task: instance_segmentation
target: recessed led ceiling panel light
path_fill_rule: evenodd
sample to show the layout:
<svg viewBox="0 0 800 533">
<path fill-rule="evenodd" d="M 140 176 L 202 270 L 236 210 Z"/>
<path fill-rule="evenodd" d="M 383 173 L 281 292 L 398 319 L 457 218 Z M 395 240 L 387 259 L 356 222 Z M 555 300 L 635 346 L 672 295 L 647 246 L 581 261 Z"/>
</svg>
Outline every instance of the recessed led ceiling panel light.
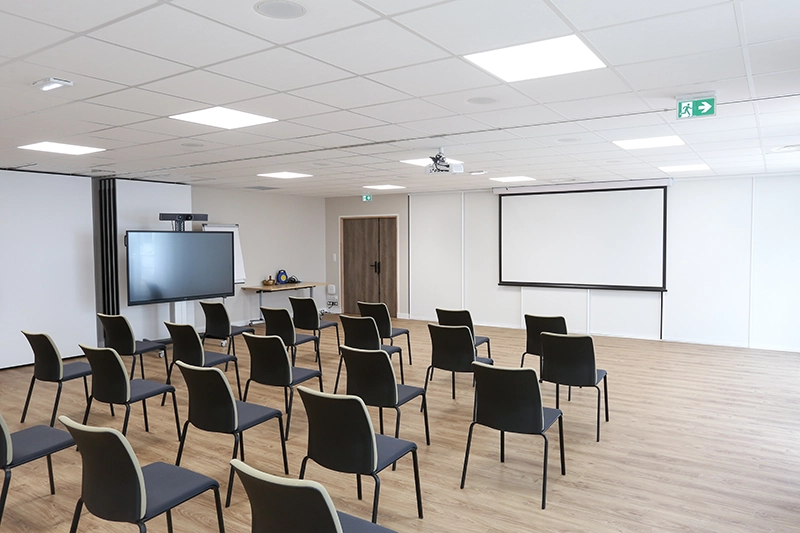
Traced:
<svg viewBox="0 0 800 533">
<path fill-rule="evenodd" d="M 613 141 L 614 144 L 626 150 L 633 150 L 640 149 L 679 146 L 685 145 L 685 142 L 679 136 L 664 136 L 662 137 L 658 137 L 634 139 L 629 140 Z"/>
<path fill-rule="evenodd" d="M 607 66 L 575 35 L 568 36 L 463 56 L 469 61 L 507 82 L 512 82 L 553 76 L 602 68 Z"/>
<path fill-rule="evenodd" d="M 421 158 L 423 159 L 402 160 L 400 162 L 412 165 L 424 167 L 432 164 L 432 160 L 429 158 Z M 463 162 L 455 159 L 446 158 L 446 162 L 450 164 L 463 164 Z"/>
<path fill-rule="evenodd" d="M 105 149 L 74 145 L 51 142 L 40 142 L 38 143 L 17 147 L 22 149 L 48 152 L 71 155 L 82 155 L 105 151 Z"/>
<path fill-rule="evenodd" d="M 499 182 L 508 183 L 516 182 L 535 181 L 535 178 L 524 176 L 511 176 L 513 177 L 508 177 L 488 178 L 491 180 Z"/>
<path fill-rule="evenodd" d="M 169 118 L 230 130 L 245 127 L 263 124 L 277 121 L 277 119 L 234 110 L 222 107 L 214 107 L 206 109 L 177 115 L 170 116 Z"/>
<path fill-rule="evenodd" d="M 682 172 L 699 171 L 703 171 L 710 170 L 710 167 L 706 164 L 692 164 L 688 165 L 681 165 L 669 166 L 657 167 L 662 171 L 666 173 Z"/>
<path fill-rule="evenodd" d="M 285 171 L 281 172 L 270 173 L 260 174 L 256 176 L 262 177 L 266 177 L 282 179 L 292 179 L 297 178 L 312 177 L 312 175 L 305 174 L 293 172 L 288 172 Z"/>
<path fill-rule="evenodd" d="M 405 186 L 400 186 L 387 184 L 385 185 L 384 185 L 363 186 L 363 188 L 369 189 L 382 190 L 405 189 Z"/>
</svg>

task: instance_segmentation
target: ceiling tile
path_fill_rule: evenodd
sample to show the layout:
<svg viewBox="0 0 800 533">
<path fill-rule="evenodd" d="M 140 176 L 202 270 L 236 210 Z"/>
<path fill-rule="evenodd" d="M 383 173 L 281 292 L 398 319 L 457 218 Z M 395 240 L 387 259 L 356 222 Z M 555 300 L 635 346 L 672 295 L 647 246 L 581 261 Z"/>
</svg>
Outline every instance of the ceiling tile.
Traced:
<svg viewBox="0 0 800 533">
<path fill-rule="evenodd" d="M 104 95 L 88 100 L 89 103 L 129 110 L 154 116 L 164 117 L 206 108 L 206 104 L 142 89 L 134 88 Z"/>
<path fill-rule="evenodd" d="M 563 75 L 518 82 L 514 83 L 514 87 L 542 103 L 556 102 L 595 97 L 628 92 L 632 89 L 613 70 L 605 68 Z"/>
<path fill-rule="evenodd" d="M 535 106 L 520 107 L 512 109 L 507 109 L 470 114 L 471 118 L 485 123 L 492 126 L 505 128 L 563 121 L 563 117 L 544 106 L 539 105 Z"/>
<path fill-rule="evenodd" d="M 448 116 L 453 115 L 453 112 L 444 108 L 420 99 L 407 100 L 364 107 L 358 109 L 358 113 L 381 121 L 396 123 Z"/>
<path fill-rule="evenodd" d="M 0 48 L 5 56 L 15 58 L 47 47 L 59 41 L 72 37 L 72 33 L 18 17 L 0 12 Z M 1 10 L 5 4 L 0 4 Z"/>
<path fill-rule="evenodd" d="M 379 142 L 385 142 L 419 137 L 420 133 L 398 125 L 386 125 L 354 130 L 348 131 L 349 134 L 365 140 Z"/>
<path fill-rule="evenodd" d="M 334 110 L 332 107 L 285 93 L 278 93 L 262 97 L 243 101 L 231 105 L 230 108 L 237 110 L 269 117 L 281 120 L 286 120 L 298 117 L 313 115 L 330 112 Z"/>
<path fill-rule="evenodd" d="M 353 129 L 382 125 L 385 122 L 347 111 L 336 111 L 334 112 L 321 114 L 293 119 L 294 122 L 312 127 L 330 131 L 345 131 Z"/>
<path fill-rule="evenodd" d="M 677 96 L 716 93 L 718 103 L 748 100 L 751 96 L 750 87 L 746 77 L 732 79 L 679 86 L 668 86 L 639 92 L 640 96 L 656 109 L 674 109 L 677 114 Z"/>
<path fill-rule="evenodd" d="M 556 7 L 580 30 L 585 30 L 631 22 L 637 20 L 690 10 L 709 5 L 720 3 L 723 0 L 680 0 L 658 1 L 626 0 L 616 0 L 612 2 L 587 2 L 583 0 L 552 0 Z"/>
<path fill-rule="evenodd" d="M 547 105 L 553 110 L 571 119 L 583 119 L 595 117 L 610 116 L 618 114 L 630 114 L 649 111 L 650 107 L 635 93 L 630 93 L 562 102 L 557 102 Z"/>
<path fill-rule="evenodd" d="M 206 103 L 213 106 L 221 106 L 232 102 L 264 96 L 272 93 L 269 89 L 202 70 L 197 70 L 145 85 L 141 88 L 161 93 Z"/>
<path fill-rule="evenodd" d="M 649 126 L 658 126 L 668 123 L 658 113 L 646 113 L 636 115 L 612 117 L 581 121 L 576 122 L 591 131 L 600 132 L 607 130 L 644 127 Z"/>
<path fill-rule="evenodd" d="M 637 90 L 644 90 L 667 86 L 684 85 L 742 77 L 746 75 L 741 47 L 722 50 L 718 50 L 687 57 L 671 58 L 623 66 L 617 68 L 621 75 Z"/>
<path fill-rule="evenodd" d="M 19 116 L 53 107 L 64 105 L 63 101 L 50 97 L 42 92 L 32 88 L 16 88 L 0 86 L 0 121 L 12 117 Z"/>
<path fill-rule="evenodd" d="M 749 53 L 751 61 L 753 75 L 759 75 L 791 70 L 800 69 L 800 56 L 797 52 L 800 47 L 800 38 L 781 40 L 749 46 Z"/>
<path fill-rule="evenodd" d="M 460 58 L 450 58 L 388 71 L 370 75 L 369 78 L 415 96 L 426 96 L 500 84 L 499 80 L 475 66 Z"/>
<path fill-rule="evenodd" d="M 460 115 L 426 119 L 409 122 L 404 122 L 404 126 L 417 131 L 430 135 L 452 135 L 461 132 L 466 132 L 483 130 L 487 128 L 485 124 L 474 120 L 468 117 Z"/>
<path fill-rule="evenodd" d="M 537 103 L 530 98 L 507 85 L 496 85 L 494 86 L 474 89 L 427 97 L 424 99 L 460 114 L 468 114 L 479 113 L 491 110 L 495 110 L 526 106 Z M 477 98 L 495 100 L 485 104 L 477 104 L 469 101 Z"/>
<path fill-rule="evenodd" d="M 744 25 L 748 42 L 752 44 L 769 41 L 793 38 L 798 35 L 798 22 L 800 18 L 800 3 L 793 0 L 747 0 L 742 2 Z"/>
<path fill-rule="evenodd" d="M 414 10 L 434 4 L 442 3 L 442 0 L 403 0 L 402 2 L 398 2 L 395 0 L 362 0 L 363 3 L 387 15 L 393 15 L 404 12 Z"/>
<path fill-rule="evenodd" d="M 4 2 L 0 8 L 4 11 L 61 28 L 76 32 L 81 32 L 132 13 L 147 6 L 155 6 L 159 4 L 153 0 L 126 0 L 122 2 L 98 2 L 94 0 L 59 0 L 55 2 L 48 0 L 25 0 L 17 2 Z"/>
<path fill-rule="evenodd" d="M 343 109 L 348 109 L 375 104 L 389 102 L 409 98 L 406 94 L 364 78 L 352 78 L 293 91 L 295 95 Z"/>
<path fill-rule="evenodd" d="M 800 87 L 800 70 L 795 70 L 760 76 L 753 76 L 753 81 L 757 97 L 767 97 L 783 95 L 793 95 L 797 93 L 797 88 Z"/>
<path fill-rule="evenodd" d="M 73 73 L 69 73 L 56 68 L 37 65 L 21 61 L 15 61 L 0 68 L 0 86 L 9 87 L 32 91 L 42 98 L 51 99 L 55 102 L 64 102 L 84 99 L 119 90 L 125 88 L 125 86 Z M 55 77 L 68 79 L 75 84 L 70 87 L 64 87 L 55 91 L 43 92 L 32 87 L 33 83 L 47 77 Z"/>
</svg>

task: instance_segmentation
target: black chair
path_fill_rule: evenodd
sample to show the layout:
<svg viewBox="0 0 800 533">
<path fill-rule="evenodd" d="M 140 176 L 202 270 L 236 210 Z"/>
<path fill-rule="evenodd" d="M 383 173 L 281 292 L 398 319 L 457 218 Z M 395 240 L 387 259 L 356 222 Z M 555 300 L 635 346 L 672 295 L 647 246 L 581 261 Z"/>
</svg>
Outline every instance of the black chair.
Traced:
<svg viewBox="0 0 800 533">
<path fill-rule="evenodd" d="M 473 363 L 476 383 L 474 418 L 470 425 L 460 488 L 464 488 L 474 427 L 477 423 L 500 431 L 500 461 L 505 463 L 505 432 L 539 435 L 544 439 L 542 494 L 542 509 L 545 509 L 548 462 L 548 439 L 545 433 L 557 419 L 558 423 L 561 465 L 561 474 L 566 475 L 564 448 L 563 419 L 561 410 L 543 407 L 541 392 L 536 372 L 532 369 L 523 369 L 495 367 L 477 362 Z"/>
<path fill-rule="evenodd" d="M 341 349 L 347 372 L 347 390 L 346 394 L 360 397 L 367 406 L 379 407 L 379 415 L 380 433 L 384 435 L 383 408 L 393 408 L 396 412 L 395 438 L 399 438 L 399 433 L 401 413 L 399 407 L 418 397 L 422 398 L 422 407 L 427 445 L 430 445 L 430 440 L 426 396 L 424 388 L 416 387 L 396 383 L 396 377 L 389 355 L 382 350 L 361 350 L 344 346 Z"/>
<path fill-rule="evenodd" d="M 289 474 L 282 416 L 281 411 L 260 405 L 235 400 L 227 378 L 219 368 L 206 368 L 188 365 L 179 360 L 178 365 L 184 377 L 189 393 L 189 414 L 180 437 L 180 443 L 175 465 L 180 465 L 189 425 L 190 423 L 199 429 L 210 432 L 230 434 L 234 436 L 233 459 L 239 454 L 241 460 L 244 461 L 244 450 L 243 431 L 274 418 L 278 419 L 285 474 Z M 230 505 L 234 472 L 231 467 L 225 507 Z"/>
<path fill-rule="evenodd" d="M 375 481 L 372 517 L 373 524 L 377 521 L 380 484 L 378 473 L 410 452 L 412 453 L 418 513 L 419 518 L 423 518 L 423 514 L 416 443 L 375 434 L 366 406 L 360 397 L 347 395 L 335 395 L 319 392 L 300 386 L 298 389 L 308 416 L 308 451 L 302 462 L 299 478 L 303 479 L 308 460 L 311 459 L 323 467 L 339 472 L 356 474 L 358 499 L 362 498 L 361 475 L 370 475 Z"/>
<path fill-rule="evenodd" d="M 487 347 L 487 357 L 491 359 L 490 338 L 485 336 L 476 336 L 474 327 L 469 310 L 449 310 L 436 308 L 439 325 L 448 326 L 467 326 L 474 338 L 474 344 L 476 348 L 485 343 Z"/>
<path fill-rule="evenodd" d="M 219 302 L 205 302 L 201 301 L 200 304 L 204 312 L 206 321 L 205 330 L 200 340 L 204 343 L 206 338 L 221 340 L 228 342 L 227 350 L 227 354 L 231 354 L 231 347 L 234 356 L 236 355 L 235 342 L 234 338 L 245 333 L 254 333 L 255 329 L 248 326 L 240 326 L 232 325 L 226 309 L 223 303 Z"/>
<path fill-rule="evenodd" d="M 603 389 L 605 401 L 605 419 L 609 421 L 608 393 L 607 388 L 607 372 L 596 367 L 595 355 L 592 337 L 584 335 L 566 335 L 545 332 L 541 334 L 543 359 L 542 380 L 556 384 L 556 408 L 559 408 L 559 395 L 560 385 L 583 387 L 593 387 L 597 389 L 597 441 L 600 442 L 601 394 L 599 383 L 603 380 Z"/>
<path fill-rule="evenodd" d="M 167 384 L 171 383 L 171 373 L 176 362 L 181 361 L 189 365 L 207 368 L 223 364 L 233 362 L 236 377 L 237 387 L 240 400 L 242 396 L 237 356 L 205 350 L 201 339 L 194 327 L 188 324 L 177 324 L 165 322 L 167 328 L 173 341 L 173 357 L 167 372 Z M 164 402 L 162 398 L 162 406 Z"/>
<path fill-rule="evenodd" d="M 470 329 L 466 325 L 454 326 L 448 326 L 428 324 L 432 345 L 431 364 L 426 371 L 425 388 L 426 392 L 429 382 L 433 376 L 433 368 L 452 372 L 452 398 L 455 399 L 455 372 L 473 372 L 472 362 L 477 361 L 487 364 L 493 364 L 493 359 L 477 357 L 475 343 Z"/>
<path fill-rule="evenodd" d="M 562 334 L 567 334 L 567 327 L 565 317 L 555 316 L 537 316 L 525 314 L 524 316 L 526 327 L 526 348 L 521 358 L 520 368 L 524 366 L 525 356 L 529 354 L 534 355 L 540 358 L 540 369 L 539 374 L 541 377 L 542 365 L 542 354 L 541 333 L 546 332 Z"/>
<path fill-rule="evenodd" d="M 30 402 L 34 386 L 36 380 L 58 383 L 58 387 L 49 426 L 54 426 L 61 394 L 63 382 L 69 381 L 74 379 L 83 378 L 86 401 L 88 402 L 89 394 L 87 376 L 91 375 L 91 366 L 86 362 L 76 362 L 64 364 L 56 346 L 52 339 L 45 333 L 33 333 L 22 331 L 30 344 L 34 354 L 34 373 L 32 377 L 23 410 L 20 422 L 24 424 Z"/>
<path fill-rule="evenodd" d="M 131 356 L 133 360 L 130 375 L 132 379 L 135 375 L 136 357 L 139 356 L 141 377 L 145 380 L 143 354 L 154 351 L 163 352 L 165 368 L 167 371 L 166 345 L 160 342 L 148 340 L 140 341 L 136 340 L 131 326 L 126 317 L 119 315 L 107 315 L 99 313 L 97 315 L 104 329 L 106 347 L 113 348 L 121 356 Z"/>
<path fill-rule="evenodd" d="M 332 501 L 325 488 L 317 482 L 306 480 L 297 480 L 277 477 L 255 469 L 234 458 L 231 463 L 245 488 L 250 502 L 252 519 L 251 533 L 260 533 L 268 531 L 282 532 L 333 533 L 393 533 L 391 530 L 344 513 L 336 511 Z"/>
<path fill-rule="evenodd" d="M 250 377 L 246 382 L 243 400 L 246 402 L 251 382 L 255 382 L 264 385 L 282 387 L 284 391 L 285 407 L 287 415 L 286 430 L 286 440 L 289 436 L 293 402 L 294 386 L 314 378 L 318 378 L 320 391 L 324 391 L 321 371 L 316 370 L 293 367 L 290 362 L 286 347 L 279 336 L 258 336 L 250 334 L 244 335 L 250 355 Z"/>
<path fill-rule="evenodd" d="M 364 350 L 382 350 L 388 354 L 391 358 L 397 352 L 400 368 L 401 384 L 404 384 L 404 375 L 402 355 L 402 350 L 399 346 L 383 345 L 381 339 L 375 320 L 371 317 L 354 317 L 341 315 L 340 319 L 344 330 L 345 342 L 344 346 Z M 340 358 L 334 390 L 334 394 L 338 391 L 338 387 L 342 366 L 343 358 L 340 354 Z"/>
<path fill-rule="evenodd" d="M 412 365 L 410 338 L 409 330 L 404 328 L 396 328 L 392 327 L 391 318 L 388 307 L 385 303 L 372 303 L 357 301 L 361 316 L 371 316 L 375 321 L 382 341 L 389 339 L 390 345 L 393 345 L 393 338 L 402 335 L 406 335 L 407 339 L 407 352 L 409 365 Z"/>
<path fill-rule="evenodd" d="M 138 379 L 129 379 L 126 368 L 119 355 L 113 348 L 95 348 L 79 345 L 84 352 L 92 369 L 92 390 L 88 400 L 83 420 L 83 425 L 87 423 L 93 400 L 114 405 L 125 405 L 126 411 L 121 434 L 126 435 L 130 414 L 130 404 L 142 401 L 145 430 L 149 433 L 149 424 L 146 403 L 146 399 L 168 393 L 172 395 L 174 414 L 177 432 L 180 439 L 180 425 L 174 386 L 150 380 Z"/>
<path fill-rule="evenodd" d="M 314 336 L 320 337 L 322 329 L 333 327 L 335 328 L 337 340 L 337 350 L 340 345 L 339 326 L 338 322 L 332 321 L 322 320 L 315 300 L 309 297 L 288 297 L 293 310 L 293 321 L 296 328 L 302 330 L 310 330 Z"/>
<path fill-rule="evenodd" d="M 82 460 L 82 490 L 74 512 L 70 533 L 77 531 L 82 509 L 85 504 L 90 513 L 104 520 L 137 524 L 140 532 L 146 532 L 146 522 L 166 512 L 168 532 L 173 532 L 171 509 L 209 490 L 214 492 L 219 532 L 224 533 L 224 523 L 218 482 L 211 478 L 177 466 L 161 462 L 141 466 L 128 440 L 115 429 L 81 425 L 62 415 L 59 420 L 66 426 L 77 444 Z"/>
<path fill-rule="evenodd" d="M 55 494 L 55 488 L 51 455 L 74 445 L 72 437 L 64 431 L 43 425 L 34 426 L 12 433 L 9 430 L 2 416 L 0 414 L 0 466 L 4 471 L 4 480 L 0 494 L 0 523 L 2 523 L 3 514 L 12 475 L 12 469 L 46 456 L 51 494 Z"/>
<path fill-rule="evenodd" d="M 322 372 L 322 366 L 319 349 L 319 337 L 314 335 L 298 334 L 296 332 L 293 320 L 287 309 L 279 308 L 270 308 L 260 307 L 261 311 L 265 321 L 265 335 L 274 335 L 279 336 L 287 348 L 291 348 L 292 366 L 296 364 L 297 345 L 313 342 L 316 357 L 315 358 L 318 363 L 319 371 Z"/>
</svg>

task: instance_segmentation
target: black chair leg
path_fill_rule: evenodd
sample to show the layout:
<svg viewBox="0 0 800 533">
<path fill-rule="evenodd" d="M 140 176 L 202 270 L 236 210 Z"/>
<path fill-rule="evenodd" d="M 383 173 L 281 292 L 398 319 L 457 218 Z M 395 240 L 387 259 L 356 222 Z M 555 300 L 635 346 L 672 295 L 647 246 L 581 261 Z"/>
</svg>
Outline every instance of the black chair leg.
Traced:
<svg viewBox="0 0 800 533">
<path fill-rule="evenodd" d="M 337 352 L 341 345 L 338 323 L 333 327 L 335 327 L 337 340 Z"/>
<path fill-rule="evenodd" d="M 286 433 L 286 439 L 288 440 L 289 436 L 291 419 L 292 411 L 292 407 L 294 390 L 292 387 L 288 387 L 289 390 L 287 399 L 287 391 L 285 386 L 284 390 L 285 394 L 285 405 L 287 414 Z"/>
<path fill-rule="evenodd" d="M 234 366 L 236 377 L 237 385 L 239 397 L 240 401 L 242 398 L 242 391 L 240 381 L 240 377 L 238 365 L 238 360 L 234 359 L 233 364 L 234 362 Z"/>
<path fill-rule="evenodd" d="M 383 409 L 379 407 L 379 426 L 380 434 L 383 435 L 384 433 L 383 411 Z"/>
<path fill-rule="evenodd" d="M 225 533 L 224 524 L 222 505 L 220 496 L 219 489 L 215 487 L 213 489 L 215 500 L 218 522 L 219 529 L 219 533 Z"/>
<path fill-rule="evenodd" d="M 58 382 L 58 386 L 56 396 L 52 413 L 50 423 L 50 427 L 54 427 L 54 425 L 57 413 L 58 405 L 59 405 L 63 382 Z"/>
<path fill-rule="evenodd" d="M 146 400 L 147 399 L 143 399 L 142 401 L 143 411 L 143 415 L 145 426 L 146 433 L 147 432 L 149 432 L 149 422 L 147 413 Z"/>
<path fill-rule="evenodd" d="M 246 402 L 249 390 L 250 384 L 252 380 L 252 379 L 249 378 L 246 382 L 246 384 L 244 394 L 242 400 L 242 401 Z"/>
<path fill-rule="evenodd" d="M 423 389 L 424 393 L 423 394 L 426 399 L 427 396 L 427 390 L 428 384 L 430 380 L 432 377 L 432 371 L 433 367 L 429 366 L 426 371 L 426 375 Z M 421 405 L 420 411 L 422 411 L 426 406 L 424 402 L 422 406 Z"/>
<path fill-rule="evenodd" d="M 609 420 L 609 409 L 608 402 L 607 379 L 607 374 L 603 379 L 604 398 L 606 422 L 610 421 Z"/>
<path fill-rule="evenodd" d="M 408 358 L 408 362 L 411 367 L 412 364 L 411 348 L 410 341 L 410 333 L 406 333 L 407 338 Z"/>
<path fill-rule="evenodd" d="M 231 466 L 230 470 L 228 486 L 226 499 L 225 506 L 226 508 L 230 507 L 230 503 L 232 494 L 232 487 L 234 480 L 234 470 L 232 466 Z M 238 458 L 237 457 L 239 450 L 240 433 L 234 433 L 234 437 L 235 439 L 232 457 L 232 459 Z"/>
<path fill-rule="evenodd" d="M 380 480 L 376 473 L 371 475 L 375 481 L 375 485 L 373 505 L 372 518 L 372 523 L 377 523 L 378 506 L 379 502 L 380 488 Z"/>
<path fill-rule="evenodd" d="M 320 392 L 324 392 L 322 376 L 321 374 L 318 378 L 320 390 Z"/>
<path fill-rule="evenodd" d="M 505 457 L 504 453 L 505 449 L 505 431 L 500 430 L 500 462 L 503 463 L 505 462 Z"/>
<path fill-rule="evenodd" d="M 171 373 L 173 369 L 174 365 L 174 360 L 167 368 L 167 374 L 166 383 L 167 385 L 171 384 Z M 166 393 L 167 395 L 166 391 L 162 396 L 161 406 L 163 407 L 165 405 L 166 397 Z"/>
<path fill-rule="evenodd" d="M 11 470 L 8 466 L 5 470 L 4 481 L 1 491 L 0 489 L 0 524 L 2 521 L 3 513 L 6 501 L 10 483 L 12 474 Z"/>
<path fill-rule="evenodd" d="M 356 473 L 357 477 L 357 497 L 360 501 L 362 498 L 362 490 L 361 475 Z"/>
<path fill-rule="evenodd" d="M 88 418 L 90 410 L 91 405 L 93 400 L 93 396 L 90 395 L 89 399 L 88 399 L 86 408 L 84 416 L 82 423 L 86 425 Z"/>
<path fill-rule="evenodd" d="M 424 393 L 422 396 L 422 408 L 424 416 L 424 420 L 426 439 L 426 443 L 429 447 L 430 443 L 430 438 L 428 418 L 427 403 L 427 398 Z"/>
<path fill-rule="evenodd" d="M 168 533 L 173 533 L 173 529 L 172 518 L 171 510 L 167 510 L 166 513 L 166 519 L 167 523 Z"/>
<path fill-rule="evenodd" d="M 471 442 L 473 434 L 474 427 L 477 422 L 471 422 L 468 433 L 468 438 L 466 448 L 463 470 L 462 471 L 462 477 L 461 481 L 460 488 L 463 489 L 465 485 L 465 481 L 467 472 L 469 455 L 471 446 Z"/>
<path fill-rule="evenodd" d="M 413 466 L 415 479 L 415 486 L 417 502 L 418 510 L 418 516 L 421 520 L 423 517 L 423 509 L 422 504 L 421 489 L 419 479 L 419 472 L 417 450 L 413 448 L 412 453 Z"/>
<path fill-rule="evenodd" d="M 600 387 L 596 386 L 595 387 L 597 390 L 597 442 L 601 441 L 600 440 L 600 435 L 601 413 L 601 392 Z"/>
<path fill-rule="evenodd" d="M 559 418 L 559 437 L 560 449 L 561 467 L 561 471 L 562 475 L 566 475 L 565 458 L 564 449 L 563 426 L 563 418 L 561 415 Z"/>
<path fill-rule="evenodd" d="M 132 364 L 131 371 L 129 377 L 130 380 L 134 379 L 135 375 L 136 360 L 136 356 L 135 353 L 132 357 Z"/>
<path fill-rule="evenodd" d="M 55 488 L 53 471 L 51 455 L 47 455 L 46 458 L 50 488 L 51 494 L 55 494 Z"/>
<path fill-rule="evenodd" d="M 399 433 L 401 414 L 400 410 L 398 407 L 394 407 L 396 413 L 395 436 L 396 439 L 399 438 Z M 396 470 L 396 460 L 392 465 L 392 471 Z"/>
<path fill-rule="evenodd" d="M 89 393 L 89 390 L 88 385 L 87 378 L 85 375 L 83 378 L 84 389 L 85 391 L 85 397 L 88 402 Z"/>
<path fill-rule="evenodd" d="M 34 375 L 31 380 L 28 392 L 20 421 L 20 423 L 24 423 L 32 395 L 33 390 L 36 379 Z"/>
<path fill-rule="evenodd" d="M 342 366 L 343 360 L 343 356 L 340 355 L 340 359 L 337 372 L 334 389 L 334 394 L 336 394 L 338 390 L 338 388 L 340 377 Z"/>
<path fill-rule="evenodd" d="M 282 452 L 284 468 L 285 475 L 289 475 L 288 461 L 287 456 L 286 445 L 285 443 L 286 439 L 284 431 L 282 416 L 278 417 L 280 436 L 280 440 L 282 448 Z"/>
<path fill-rule="evenodd" d="M 544 440 L 544 445 L 543 468 L 543 477 L 542 500 L 542 509 L 545 509 L 546 503 L 546 490 L 548 463 L 548 444 L 549 442 L 547 437 L 545 434 L 541 434 Z"/>
<path fill-rule="evenodd" d="M 455 400 L 456 398 L 456 385 L 455 372 L 452 372 L 451 380 L 452 382 L 451 389 L 452 387 L 452 399 Z"/>
<path fill-rule="evenodd" d="M 179 440 L 181 435 L 180 430 L 180 426 L 178 409 L 177 404 L 176 395 L 174 391 L 171 392 L 173 402 L 173 406 L 177 433 Z"/>
<path fill-rule="evenodd" d="M 404 371 L 403 366 L 402 351 L 398 352 L 398 353 L 400 368 L 401 380 L 401 384 L 404 384 Z"/>
<path fill-rule="evenodd" d="M 175 461 L 176 466 L 180 466 L 181 459 L 184 446 L 188 430 L 189 424 L 188 419 L 184 424 L 183 432 L 181 434 L 179 438 L 179 446 L 178 453 L 176 459 L 176 463 Z"/>
<path fill-rule="evenodd" d="M 146 380 L 145 376 L 143 360 L 143 355 L 141 352 L 139 355 L 140 366 L 140 370 L 141 378 Z M 133 378 L 133 374 L 132 373 L 131 378 Z M 134 354 L 134 358 L 135 360 L 135 356 Z"/>
<path fill-rule="evenodd" d="M 70 533 L 76 533 L 77 531 L 78 525 L 80 518 L 83 505 L 82 499 L 79 499 L 76 505 L 70 530 Z"/>
<path fill-rule="evenodd" d="M 309 458 L 308 456 L 305 456 L 302 461 L 299 475 L 299 479 L 304 479 L 304 475 L 307 463 L 307 462 Z"/>
<path fill-rule="evenodd" d="M 123 424 L 122 435 L 125 436 L 127 431 L 128 424 L 130 415 L 130 404 L 126 404 L 125 403 L 126 411 Z"/>
</svg>

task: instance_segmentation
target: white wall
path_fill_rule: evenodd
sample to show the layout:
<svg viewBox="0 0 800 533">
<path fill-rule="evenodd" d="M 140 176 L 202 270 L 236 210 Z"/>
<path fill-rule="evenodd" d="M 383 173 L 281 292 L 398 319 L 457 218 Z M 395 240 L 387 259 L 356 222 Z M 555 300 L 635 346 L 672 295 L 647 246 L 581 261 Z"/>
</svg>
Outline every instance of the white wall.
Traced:
<svg viewBox="0 0 800 533">
<path fill-rule="evenodd" d="M 3 340 L 3 348 L 0 352 L 0 368 L 33 363 L 33 353 L 20 330 L 49 333 L 64 357 L 81 354 L 78 343 L 93 345 L 97 342 L 94 289 L 94 262 L 91 179 L 85 178 L 20 172 L 0 171 L 0 243 L 2 254 L 2 275 L 0 279 L 0 336 Z"/>
</svg>

